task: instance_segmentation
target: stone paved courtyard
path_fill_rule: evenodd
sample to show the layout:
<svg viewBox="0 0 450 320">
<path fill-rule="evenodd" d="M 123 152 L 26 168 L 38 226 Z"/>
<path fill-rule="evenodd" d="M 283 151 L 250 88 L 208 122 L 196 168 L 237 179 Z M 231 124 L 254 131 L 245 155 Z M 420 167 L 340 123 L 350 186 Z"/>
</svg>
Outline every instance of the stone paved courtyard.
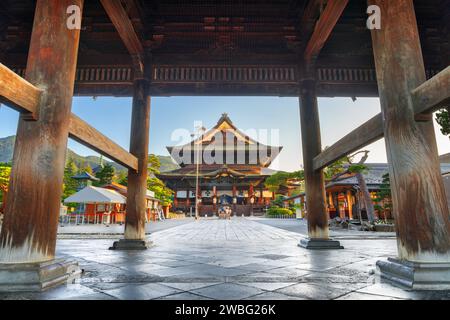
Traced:
<svg viewBox="0 0 450 320">
<path fill-rule="evenodd" d="M 212 219 L 180 223 L 168 229 L 152 233 L 148 238 L 155 244 L 150 250 L 135 252 L 108 251 L 113 239 L 95 239 L 90 236 L 58 240 L 58 255 L 74 257 L 84 270 L 83 276 L 69 284 L 40 293 L 2 294 L 0 299 L 67 299 L 71 300 L 114 299 L 170 299 L 174 300 L 243 299 L 259 300 L 348 299 L 450 299 L 450 292 L 411 292 L 380 282 L 373 273 L 376 260 L 396 255 L 396 242 L 392 237 L 351 237 L 341 240 L 346 250 L 330 251 L 309 251 L 296 246 L 303 234 L 271 226 L 258 219 L 236 218 L 228 221 Z M 305 222 L 294 220 L 285 224 L 298 224 L 300 230 L 305 230 Z"/>
</svg>

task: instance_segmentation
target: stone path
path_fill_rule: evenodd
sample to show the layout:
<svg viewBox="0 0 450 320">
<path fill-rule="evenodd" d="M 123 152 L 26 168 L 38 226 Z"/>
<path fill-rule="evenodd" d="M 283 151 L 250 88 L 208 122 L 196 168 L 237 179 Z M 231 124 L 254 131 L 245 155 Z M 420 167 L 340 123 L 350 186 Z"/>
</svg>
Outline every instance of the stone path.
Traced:
<svg viewBox="0 0 450 320">
<path fill-rule="evenodd" d="M 237 218 L 228 221 L 212 219 L 191 222 L 154 233 L 148 238 L 156 244 L 148 251 L 134 252 L 107 251 L 112 239 L 70 239 L 58 240 L 58 254 L 70 256 L 78 260 L 85 273 L 73 283 L 41 293 L 3 294 L 0 299 L 86 299 L 184 299 L 188 300 L 229 299 L 271 300 L 333 299 L 450 299 L 450 292 L 410 292 L 378 281 L 373 272 L 376 260 L 397 254 L 394 239 L 342 240 L 345 250 L 331 251 L 309 251 L 296 246 L 302 235 L 260 223 L 252 219 Z"/>
<path fill-rule="evenodd" d="M 109 225 L 109 226 L 101 224 L 93 225 L 95 224 L 84 224 L 78 225 L 72 224 L 70 225 L 66 224 L 58 227 L 58 239 L 78 238 L 81 236 L 85 237 L 89 235 L 92 238 L 110 238 L 113 236 L 123 235 L 124 231 L 124 225 Z M 146 233 L 151 233 L 168 229 L 174 227 L 192 222 L 195 219 L 189 218 L 184 219 L 174 219 L 152 222 L 146 224 Z"/>
</svg>

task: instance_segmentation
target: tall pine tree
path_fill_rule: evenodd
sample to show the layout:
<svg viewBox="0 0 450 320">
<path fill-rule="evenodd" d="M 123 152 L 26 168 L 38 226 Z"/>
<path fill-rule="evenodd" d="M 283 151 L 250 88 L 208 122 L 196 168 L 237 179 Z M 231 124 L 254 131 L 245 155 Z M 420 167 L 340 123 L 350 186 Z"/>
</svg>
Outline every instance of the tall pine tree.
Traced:
<svg viewBox="0 0 450 320">
<path fill-rule="evenodd" d="M 66 165 L 64 171 L 64 176 L 63 195 L 63 199 L 67 198 L 68 197 L 77 192 L 77 190 L 78 182 L 74 179 L 71 178 L 76 175 L 78 171 L 78 169 L 74 161 L 70 158 L 66 163 Z"/>
</svg>

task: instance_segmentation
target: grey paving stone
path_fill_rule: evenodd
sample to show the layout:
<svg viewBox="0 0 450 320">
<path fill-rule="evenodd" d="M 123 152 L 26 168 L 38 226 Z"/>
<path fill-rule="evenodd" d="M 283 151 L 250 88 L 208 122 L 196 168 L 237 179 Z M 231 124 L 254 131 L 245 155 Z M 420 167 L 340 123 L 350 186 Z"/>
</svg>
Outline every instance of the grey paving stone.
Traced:
<svg viewBox="0 0 450 320">
<path fill-rule="evenodd" d="M 240 284 L 258 288 L 264 290 L 268 291 L 272 291 L 287 287 L 296 284 L 295 282 L 250 282 L 246 283 L 240 283 Z"/>
<path fill-rule="evenodd" d="M 264 292 L 264 293 L 249 297 L 244 299 L 245 300 L 307 300 L 304 298 L 300 297 L 290 296 L 275 292 Z"/>
<path fill-rule="evenodd" d="M 39 298 L 39 300 L 54 300 L 65 299 L 78 296 L 89 295 L 98 293 L 98 291 L 83 285 L 79 284 L 70 284 L 67 285 L 51 289 L 42 293 Z"/>
<path fill-rule="evenodd" d="M 198 295 L 192 293 L 186 292 L 182 292 L 184 293 L 175 294 L 155 299 L 158 300 L 212 300 L 212 299 Z"/>
<path fill-rule="evenodd" d="M 302 277 L 310 273 L 311 273 L 311 271 L 288 267 L 285 267 L 281 268 L 271 269 L 264 272 L 275 275 L 283 276 L 287 278 L 297 278 Z"/>
<path fill-rule="evenodd" d="M 369 294 L 358 292 L 350 292 L 352 293 L 347 294 L 336 299 L 337 300 L 403 300 L 401 299 L 391 297 L 376 295 Z"/>
<path fill-rule="evenodd" d="M 109 295 L 117 298 L 123 300 L 147 300 L 154 299 L 173 294 L 182 292 L 179 290 L 155 283 L 150 284 L 128 285 L 117 289 L 107 290 L 102 291 Z"/>
<path fill-rule="evenodd" d="M 291 257 L 290 256 L 275 254 L 268 254 L 264 255 L 258 256 L 256 257 L 258 258 L 273 260 L 279 260 L 287 258 Z"/>
<path fill-rule="evenodd" d="M 328 286 L 323 286 L 307 283 L 300 283 L 295 285 L 280 289 L 276 291 L 278 293 L 316 300 L 328 300 L 336 298 L 350 292 L 352 290 L 343 290 Z"/>
<path fill-rule="evenodd" d="M 169 261 L 157 262 L 153 262 L 151 263 L 155 263 L 158 265 L 168 267 L 179 267 L 183 266 L 194 265 L 198 263 L 192 261 L 174 260 L 167 260 Z"/>
<path fill-rule="evenodd" d="M 209 283 L 202 282 L 204 283 L 186 282 L 176 282 L 178 283 L 166 282 L 168 283 L 164 283 L 164 285 L 180 290 L 185 291 L 189 291 L 202 288 L 219 284 L 220 283 L 215 282 Z"/>
<path fill-rule="evenodd" d="M 265 271 L 277 268 L 276 266 L 264 264 L 255 263 L 251 263 L 251 264 L 240 265 L 239 268 L 240 269 L 254 271 Z"/>
<path fill-rule="evenodd" d="M 244 275 L 251 272 L 250 270 L 246 270 L 235 268 L 224 268 L 218 267 L 216 268 L 211 268 L 207 270 L 205 270 L 204 274 L 216 276 L 225 276 L 223 277 L 232 276 Z"/>
<path fill-rule="evenodd" d="M 110 296 L 104 293 L 97 293 L 93 294 L 83 295 L 79 296 L 71 297 L 63 299 L 56 299 L 59 300 L 80 300 L 84 301 L 93 300 L 117 300 L 117 298 Z"/>
<path fill-rule="evenodd" d="M 423 292 L 409 291 L 399 288 L 393 286 L 389 284 L 383 283 L 377 283 L 358 290 L 358 292 L 389 297 L 404 299 L 421 299 L 425 298 L 428 294 L 427 292 Z"/>
<path fill-rule="evenodd" d="M 192 293 L 201 295 L 212 299 L 221 300 L 239 300 L 264 292 L 257 288 L 241 285 L 230 283 L 224 283 L 204 288 L 193 290 L 191 290 Z"/>
<path fill-rule="evenodd" d="M 177 298 L 247 299 L 362 299 L 371 297 L 391 299 L 450 299 L 450 292 L 409 292 L 385 283 L 374 285 L 375 276 L 369 273 L 376 261 L 389 256 L 397 256 L 396 240 L 370 235 L 371 240 L 366 240 L 368 233 L 340 233 L 345 250 L 333 251 L 310 251 L 296 246 L 302 236 L 287 229 L 306 231 L 306 223 L 301 221 L 272 221 L 278 228 L 264 224 L 268 219 L 238 219 L 226 221 L 210 219 L 189 223 L 153 233 L 146 238 L 156 244 L 148 250 L 137 252 L 112 251 L 108 250 L 115 238 L 101 239 L 87 234 L 57 241 L 57 255 L 68 255 L 78 260 L 85 272 L 75 284 L 57 288 L 41 293 L 0 294 L 0 299 L 107 299 L 156 299 Z"/>
</svg>

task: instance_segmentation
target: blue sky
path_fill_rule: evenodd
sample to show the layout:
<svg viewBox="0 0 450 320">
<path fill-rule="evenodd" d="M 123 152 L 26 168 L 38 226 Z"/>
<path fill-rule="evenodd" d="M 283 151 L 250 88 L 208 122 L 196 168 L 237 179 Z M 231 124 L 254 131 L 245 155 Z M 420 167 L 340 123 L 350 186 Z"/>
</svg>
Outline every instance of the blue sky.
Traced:
<svg viewBox="0 0 450 320">
<path fill-rule="evenodd" d="M 193 131 L 195 121 L 201 121 L 206 128 L 210 128 L 215 125 L 222 113 L 226 112 L 237 127 L 244 130 L 253 129 L 279 130 L 280 138 L 280 144 L 284 147 L 278 162 L 274 163 L 273 168 L 279 170 L 293 171 L 301 168 L 302 160 L 298 98 L 258 97 L 157 97 L 152 99 L 149 149 L 152 154 L 168 155 L 165 146 L 177 144 L 177 141 L 171 141 L 171 136 L 175 129 L 182 129 Z M 128 150 L 131 115 L 131 98 L 123 98 L 101 97 L 94 99 L 90 97 L 74 97 L 72 111 L 123 147 Z M 380 112 L 379 100 L 375 98 L 359 98 L 355 103 L 349 98 L 319 98 L 319 107 L 323 146 L 329 146 L 358 126 Z M 17 127 L 18 112 L 3 106 L 0 109 L 0 137 L 15 135 Z M 369 162 L 386 162 L 384 139 L 364 148 L 371 150 Z M 437 140 L 440 154 L 450 153 L 450 143 L 447 137 L 442 136 L 435 123 Z M 96 155 L 96 153 L 73 141 L 69 141 L 69 148 L 82 155 Z"/>
</svg>

